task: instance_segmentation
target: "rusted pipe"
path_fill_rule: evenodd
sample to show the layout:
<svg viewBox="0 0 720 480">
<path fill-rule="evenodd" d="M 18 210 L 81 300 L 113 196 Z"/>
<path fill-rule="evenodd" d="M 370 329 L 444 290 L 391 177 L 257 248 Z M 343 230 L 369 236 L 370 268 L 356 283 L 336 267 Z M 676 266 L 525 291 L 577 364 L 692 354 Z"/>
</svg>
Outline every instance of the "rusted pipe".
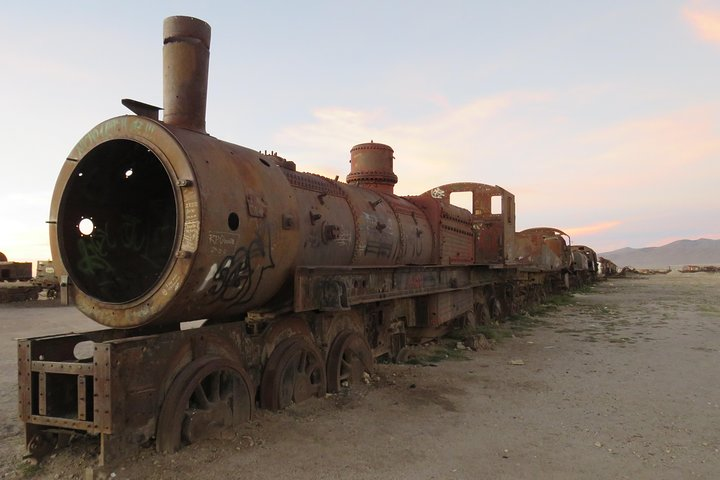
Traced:
<svg viewBox="0 0 720 480">
<path fill-rule="evenodd" d="M 205 124 L 211 28 L 206 22 L 192 17 L 174 16 L 165 19 L 163 33 L 163 81 L 164 115 L 163 121 L 167 124 L 205 133 Z"/>
</svg>

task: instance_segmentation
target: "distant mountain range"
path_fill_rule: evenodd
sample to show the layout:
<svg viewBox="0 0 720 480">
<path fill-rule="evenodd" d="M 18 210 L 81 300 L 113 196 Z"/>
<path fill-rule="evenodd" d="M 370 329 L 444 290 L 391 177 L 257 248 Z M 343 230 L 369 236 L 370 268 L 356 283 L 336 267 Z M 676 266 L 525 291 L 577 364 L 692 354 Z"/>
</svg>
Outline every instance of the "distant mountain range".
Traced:
<svg viewBox="0 0 720 480">
<path fill-rule="evenodd" d="M 670 266 L 697 265 L 720 265 L 720 240 L 704 239 L 694 240 L 680 240 L 659 247 L 631 248 L 627 247 L 598 255 L 613 261 L 618 267 L 629 266 L 637 268 L 664 268 Z"/>
</svg>

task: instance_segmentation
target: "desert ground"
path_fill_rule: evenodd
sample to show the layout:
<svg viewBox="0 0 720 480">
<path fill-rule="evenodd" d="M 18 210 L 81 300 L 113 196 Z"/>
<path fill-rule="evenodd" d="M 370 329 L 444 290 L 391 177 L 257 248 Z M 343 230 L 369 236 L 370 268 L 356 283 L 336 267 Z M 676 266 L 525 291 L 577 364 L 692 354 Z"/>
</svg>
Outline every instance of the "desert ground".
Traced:
<svg viewBox="0 0 720 480">
<path fill-rule="evenodd" d="M 449 351 L 446 361 L 426 360 L 419 365 L 380 365 L 369 384 L 293 406 L 277 414 L 258 410 L 253 420 L 235 434 L 189 446 L 174 455 L 157 454 L 151 448 L 109 469 L 92 470 L 98 446 L 90 439 L 78 439 L 68 448 L 56 451 L 37 466 L 23 461 L 23 429 L 17 418 L 17 375 L 15 338 L 97 328 L 72 307 L 0 306 L 0 478 L 79 479 L 90 477 L 168 479 L 222 478 L 255 479 L 529 479 L 715 479 L 720 478 L 720 274 L 672 274 L 608 280 L 495 330 L 500 338 L 493 349 Z"/>
</svg>

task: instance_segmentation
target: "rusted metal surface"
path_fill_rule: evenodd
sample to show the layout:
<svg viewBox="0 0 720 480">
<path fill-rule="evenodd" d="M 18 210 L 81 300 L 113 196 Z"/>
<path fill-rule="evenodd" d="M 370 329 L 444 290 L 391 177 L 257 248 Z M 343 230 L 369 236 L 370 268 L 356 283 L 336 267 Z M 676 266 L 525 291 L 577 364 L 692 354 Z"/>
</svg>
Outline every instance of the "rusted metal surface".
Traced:
<svg viewBox="0 0 720 480">
<path fill-rule="evenodd" d="M 348 309 L 355 305 L 394 299 L 434 294 L 475 287 L 484 284 L 482 280 L 474 281 L 469 270 L 458 266 L 404 266 L 400 267 L 369 268 L 365 267 L 298 267 L 295 274 L 295 287 L 294 310 L 298 312 L 317 310 L 322 311 L 332 311 Z"/>
<path fill-rule="evenodd" d="M 254 390 L 252 381 L 241 365 L 223 358 L 208 356 L 193 361 L 174 379 L 161 408 L 158 421 L 156 447 L 160 452 L 175 452 L 184 444 L 194 443 L 200 440 L 217 437 L 224 431 L 235 427 L 251 419 L 254 405 Z"/>
<path fill-rule="evenodd" d="M 418 325 L 424 325 L 436 327 L 447 323 L 463 315 L 473 311 L 473 293 L 472 289 L 465 289 L 425 296 L 423 301 L 419 302 L 417 310 L 417 319 Z"/>
<path fill-rule="evenodd" d="M 34 284 L 39 286 L 44 289 L 48 290 L 48 296 L 53 297 L 58 293 L 60 286 L 60 280 L 56 273 L 54 265 L 52 261 L 48 260 L 49 261 L 37 261 L 36 266 L 36 274 L 33 280 Z"/>
<path fill-rule="evenodd" d="M 423 213 L 409 201 L 282 168 L 274 158 L 186 130 L 171 128 L 145 118 L 120 117 L 100 125 L 74 149 L 58 180 L 52 210 L 53 250 L 76 285 L 75 302 L 84 313 L 104 325 L 126 328 L 153 323 L 174 323 L 186 320 L 243 313 L 263 305 L 281 289 L 296 265 L 391 265 L 401 263 L 429 264 L 433 241 L 430 226 Z M 119 164 L 111 173 L 105 167 L 107 157 L 116 158 Z M 123 212 L 112 211 L 111 202 L 123 197 Z M 86 220 L 92 227 L 86 234 L 77 226 Z M 243 178 L 243 184 L 229 184 L 225 178 Z M 469 260 L 470 249 L 462 258 Z M 282 190 L 286 195 L 271 195 Z"/>
<path fill-rule="evenodd" d="M 121 117 L 107 122 L 95 129 L 109 136 L 89 134 L 76 148 L 67 161 L 58 181 L 51 216 L 57 223 L 50 228 L 57 234 L 52 244 L 55 259 L 60 257 L 75 286 L 75 302 L 79 309 L 100 323 L 113 327 L 128 328 L 153 323 L 175 323 L 186 320 L 241 313 L 264 304 L 280 289 L 295 262 L 298 245 L 298 227 L 283 228 L 283 218 L 299 218 L 293 194 L 271 197 L 267 192 L 292 191 L 284 175 L 270 157 L 187 130 L 171 128 L 141 117 Z M 94 227 L 88 235 L 77 227 L 83 219 L 90 219 Z M 109 156 L 119 163 L 114 174 L 104 167 Z M 226 178 L 243 178 L 243 184 L 227 184 Z M 118 199 L 123 199 L 121 212 L 110 206 Z M 201 188 L 201 185 L 225 185 L 225 188 Z"/>
<path fill-rule="evenodd" d="M 182 435 L 185 441 L 211 433 L 224 426 L 227 419 L 216 410 L 227 413 L 223 406 L 204 404 L 202 398 L 186 397 L 191 385 L 207 384 L 218 378 L 225 387 L 220 399 L 214 390 L 209 392 L 213 402 L 227 401 L 232 413 L 233 426 L 245 415 L 245 405 L 252 407 L 254 401 L 243 396 L 242 385 L 233 383 L 234 391 L 227 392 L 232 379 L 244 381 L 250 396 L 260 376 L 259 359 L 261 347 L 247 338 L 242 325 L 232 324 L 146 336 L 129 336 L 126 330 L 111 329 L 77 335 L 62 335 L 18 341 L 19 395 L 20 419 L 30 426 L 30 431 L 39 426 L 101 434 L 104 442 L 127 449 L 133 446 L 137 449 L 159 433 L 157 421 L 161 408 L 170 409 L 161 432 L 164 438 L 174 437 L 170 417 L 182 423 L 185 414 L 203 415 L 212 421 L 205 430 L 195 425 Z M 113 456 L 113 451 L 102 454 L 100 459 L 103 463 Z"/>
<path fill-rule="evenodd" d="M 573 257 L 573 266 L 576 271 L 586 271 L 595 274 L 598 269 L 598 258 L 596 252 L 589 247 L 582 245 L 573 245 L 571 249 Z"/>
<path fill-rule="evenodd" d="M 163 37 L 163 83 L 164 123 L 202 133 L 205 133 L 205 122 L 211 29 L 208 24 L 196 18 L 176 16 L 166 18 L 164 22 Z"/>
<path fill-rule="evenodd" d="M 31 281 L 17 281 L 15 282 L 0 282 L 0 303 L 7 303 L 28 301 L 37 300 L 42 287 L 36 285 Z"/>
<path fill-rule="evenodd" d="M 581 286 L 588 282 L 592 282 L 598 278 L 598 272 L 600 265 L 598 261 L 598 257 L 595 251 L 589 247 L 582 245 L 573 245 L 571 249 L 573 261 L 571 272 L 573 274 L 571 278 L 574 286 Z"/>
<path fill-rule="evenodd" d="M 347 177 L 348 184 L 383 193 L 393 194 L 394 186 L 399 179 L 393 170 L 393 149 L 386 145 L 372 142 L 354 146 L 351 150 L 351 170 Z"/>
<path fill-rule="evenodd" d="M 32 267 L 32 262 L 9 262 L 3 253 L 0 262 L 0 303 L 4 303 L 19 302 L 37 299 L 42 287 L 33 282 Z"/>
<path fill-rule="evenodd" d="M 515 234 L 515 242 L 512 257 L 512 263 L 519 265 L 526 269 L 535 269 L 543 271 L 562 271 L 570 268 L 572 263 L 572 256 L 569 236 L 560 230 L 549 227 L 538 227 L 524 230 Z"/>
<path fill-rule="evenodd" d="M 107 356 L 96 352 L 95 357 L 98 363 L 79 363 L 79 359 L 75 357 L 74 350 L 78 344 L 88 341 L 87 337 L 79 335 L 62 335 L 48 338 L 45 342 L 38 344 L 32 340 L 22 340 L 18 342 L 19 394 L 19 411 L 21 420 L 36 425 L 82 430 L 91 433 L 109 433 L 111 428 L 110 421 L 110 411 L 106 408 L 96 408 L 101 402 L 109 400 L 108 393 L 102 380 L 103 374 L 107 376 L 109 368 Z"/>
<path fill-rule="evenodd" d="M 333 393 L 339 392 L 341 388 L 366 381 L 366 376 L 372 373 L 374 360 L 369 346 L 365 338 L 359 333 L 351 331 L 342 331 L 336 338 L 328 353 L 327 366 L 327 391 Z"/>
<path fill-rule="evenodd" d="M 0 264 L 0 281 L 26 281 L 32 279 L 32 262 L 12 262 L 2 261 Z"/>
<path fill-rule="evenodd" d="M 616 264 L 610 260 L 603 257 L 598 257 L 598 273 L 605 277 L 613 276 L 618 274 L 618 268 Z"/>
<path fill-rule="evenodd" d="M 315 346 L 312 339 L 302 336 L 294 336 L 279 344 L 267 362 L 260 387 L 260 402 L 262 407 L 271 410 L 278 410 L 286 407 L 293 403 L 299 403 L 311 397 L 321 397 L 325 395 L 327 389 L 325 363 L 320 352 Z"/>
</svg>

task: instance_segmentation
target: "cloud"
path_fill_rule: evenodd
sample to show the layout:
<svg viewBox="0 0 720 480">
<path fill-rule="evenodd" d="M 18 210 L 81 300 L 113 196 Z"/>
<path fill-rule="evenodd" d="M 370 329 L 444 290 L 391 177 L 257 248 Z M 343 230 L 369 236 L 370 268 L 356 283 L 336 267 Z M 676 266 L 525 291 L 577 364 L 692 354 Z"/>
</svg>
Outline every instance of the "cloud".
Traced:
<svg viewBox="0 0 720 480">
<path fill-rule="evenodd" d="M 534 178 L 526 178 L 508 188 L 518 197 L 518 219 L 522 222 L 521 212 L 537 216 L 557 209 L 561 198 L 566 202 L 564 218 L 579 215 L 613 217 L 632 225 L 632 217 L 644 216 L 653 211 L 669 212 L 677 216 L 676 226 L 688 212 L 711 211 L 720 207 L 720 197 L 708 195 L 720 173 L 720 139 L 717 135 L 720 105 L 710 103 L 652 115 L 625 119 L 603 127 L 586 124 L 560 148 L 548 156 L 538 148 L 538 160 L 546 167 L 546 173 Z"/>
<path fill-rule="evenodd" d="M 492 158 L 507 146 L 537 132 L 524 124 L 507 125 L 510 110 L 521 108 L 526 105 L 545 102 L 549 97 L 548 92 L 514 91 L 476 99 L 463 105 L 438 107 L 435 94 L 425 100 L 436 107 L 434 114 L 406 120 L 393 117 L 390 112 L 383 110 L 355 110 L 337 107 L 317 108 L 312 113 L 312 117 L 308 122 L 283 128 L 276 136 L 276 140 L 301 169 L 331 176 L 340 175 L 342 179 L 348 172 L 348 165 L 339 163 L 338 159 L 349 159 L 349 150 L 354 144 L 372 141 L 389 144 L 396 152 L 395 170 L 400 177 L 398 192 L 402 194 L 415 194 L 441 184 L 454 182 L 481 167 L 483 159 Z"/>
<path fill-rule="evenodd" d="M 594 224 L 582 226 L 566 228 L 564 230 L 571 238 L 575 236 L 584 236 L 592 234 L 595 234 L 613 229 L 615 229 L 621 225 L 622 225 L 622 221 L 608 221 L 604 222 Z"/>
<path fill-rule="evenodd" d="M 683 8 L 682 13 L 684 17 L 690 24 L 697 35 L 704 40 L 708 42 L 720 45 L 720 10 L 704 7 L 696 4 L 696 5 Z"/>
</svg>

